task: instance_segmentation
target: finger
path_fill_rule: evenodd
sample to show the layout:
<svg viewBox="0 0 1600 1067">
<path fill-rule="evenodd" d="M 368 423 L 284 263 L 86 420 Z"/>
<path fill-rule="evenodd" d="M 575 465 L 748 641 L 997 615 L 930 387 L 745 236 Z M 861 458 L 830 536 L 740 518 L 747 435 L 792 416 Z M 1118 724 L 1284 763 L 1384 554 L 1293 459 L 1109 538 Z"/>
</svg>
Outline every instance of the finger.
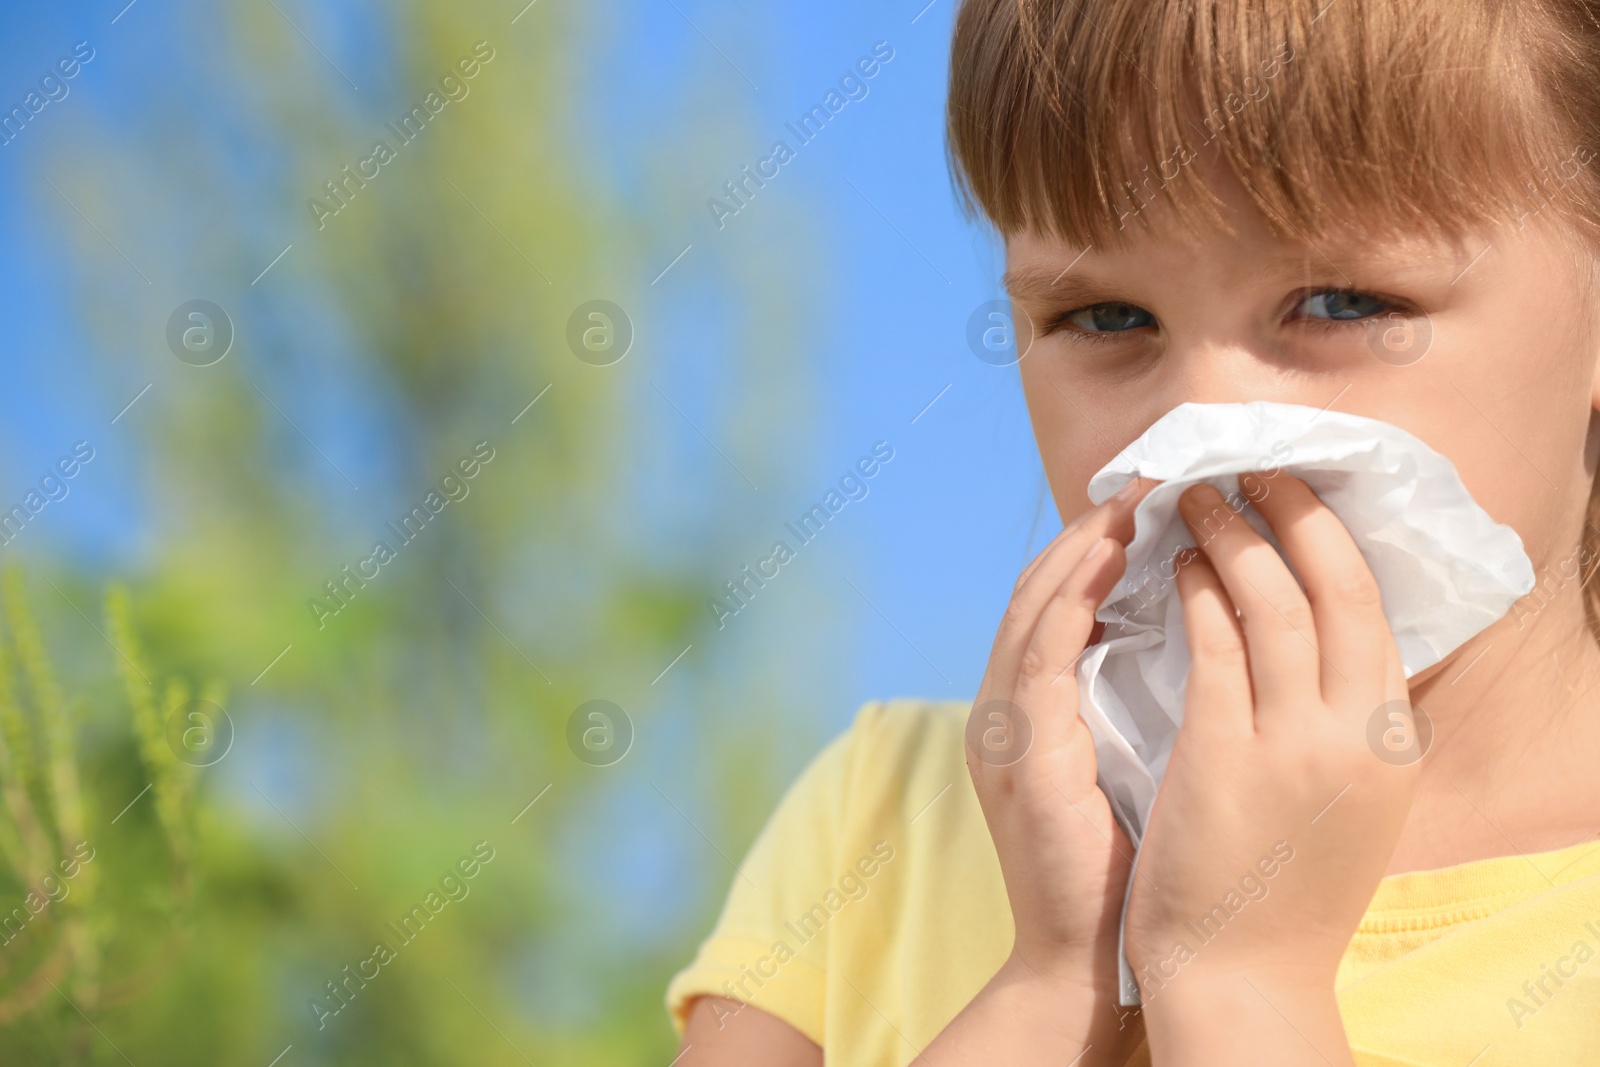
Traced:
<svg viewBox="0 0 1600 1067">
<path fill-rule="evenodd" d="M 1239 737 L 1254 731 L 1254 706 L 1244 634 L 1223 582 L 1204 553 L 1186 549 L 1177 559 L 1177 589 L 1181 599 L 1185 632 L 1192 663 L 1186 685 L 1184 713 L 1186 728 L 1197 732 Z"/>
<path fill-rule="evenodd" d="M 1110 498 L 1076 517 L 1064 527 L 1027 566 L 1018 578 L 1016 588 L 1020 589 L 1040 566 L 1059 546 L 1070 540 L 1083 541 L 1082 536 L 1076 537 L 1096 516 L 1109 513 L 1111 521 L 1097 536 L 1116 536 L 1118 532 L 1126 532 L 1127 536 L 1122 538 L 1124 545 L 1131 539 L 1133 531 L 1132 516 L 1137 504 L 1159 481 L 1136 477 Z M 1085 550 L 1095 537 L 1091 537 L 1079 546 Z"/>
<path fill-rule="evenodd" d="M 1124 545 L 1132 539 L 1134 531 L 1133 513 L 1138 501 L 1157 483 L 1144 479 L 1136 479 L 1126 493 L 1112 498 L 1085 515 L 1075 527 L 1070 527 L 1039 555 L 1019 579 L 997 631 L 991 652 L 984 686 L 1005 693 L 1014 688 L 1017 662 L 1030 639 L 1040 613 L 1063 582 L 1095 542 L 1109 536 Z"/>
<path fill-rule="evenodd" d="M 1320 672 L 1316 631 L 1307 597 L 1277 551 L 1226 502 L 1216 488 L 1203 482 L 1180 495 L 1179 509 L 1200 547 L 1212 564 L 1241 618 L 1258 722 L 1262 717 L 1295 710 L 1308 701 L 1320 699 Z"/>
<path fill-rule="evenodd" d="M 1383 608 L 1378 585 L 1348 529 L 1303 480 L 1281 472 L 1270 479 L 1260 473 L 1247 476 L 1240 486 L 1274 531 L 1304 585 L 1304 591 L 1311 609 L 1321 657 L 1321 694 L 1326 702 L 1372 690 L 1374 679 L 1386 679 L 1393 639 Z"/>
<path fill-rule="evenodd" d="M 1114 584 L 1125 564 L 1122 545 L 1111 537 L 1097 540 L 1044 606 L 1028 643 L 1019 659 L 1012 699 L 1031 720 L 1036 751 L 1066 750 L 1074 773 L 1069 788 L 1063 787 L 1068 798 L 1077 798 L 1094 785 L 1095 771 L 1092 740 L 1086 729 L 1077 730 L 1079 700 L 1076 667 L 1093 628 L 1095 610 Z"/>
</svg>

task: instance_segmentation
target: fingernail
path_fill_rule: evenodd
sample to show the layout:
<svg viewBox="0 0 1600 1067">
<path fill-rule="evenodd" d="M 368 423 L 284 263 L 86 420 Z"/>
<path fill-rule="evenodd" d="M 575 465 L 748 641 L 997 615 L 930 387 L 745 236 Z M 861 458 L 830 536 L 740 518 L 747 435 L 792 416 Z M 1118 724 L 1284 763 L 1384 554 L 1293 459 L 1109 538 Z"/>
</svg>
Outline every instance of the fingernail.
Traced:
<svg viewBox="0 0 1600 1067">
<path fill-rule="evenodd" d="M 1137 492 L 1140 487 L 1140 478 L 1134 477 L 1114 494 L 1114 499 L 1121 500 L 1125 500 L 1131 497 Z"/>
<path fill-rule="evenodd" d="M 1107 544 L 1107 540 L 1103 538 L 1096 541 L 1089 549 L 1083 558 L 1084 562 L 1090 560 L 1101 554 Z"/>
</svg>

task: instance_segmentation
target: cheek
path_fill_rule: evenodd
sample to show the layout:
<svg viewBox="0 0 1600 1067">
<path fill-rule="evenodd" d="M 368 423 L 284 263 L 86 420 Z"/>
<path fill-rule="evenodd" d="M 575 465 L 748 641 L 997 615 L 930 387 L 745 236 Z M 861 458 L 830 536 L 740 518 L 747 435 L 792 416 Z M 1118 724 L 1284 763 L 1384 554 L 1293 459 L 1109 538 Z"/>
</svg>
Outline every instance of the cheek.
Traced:
<svg viewBox="0 0 1600 1067">
<path fill-rule="evenodd" d="M 1049 374 L 1044 360 L 1021 362 L 1023 387 L 1034 439 L 1062 522 L 1066 525 L 1093 506 L 1086 493 L 1090 478 L 1117 455 L 1118 451 L 1147 427 L 1134 425 L 1128 413 L 1105 409 L 1103 405 L 1095 404 L 1093 412 L 1084 400 L 1073 397 L 1068 388 Z"/>
<path fill-rule="evenodd" d="M 1518 529 L 1537 568 L 1543 555 L 1565 555 L 1579 535 L 1593 477 L 1596 442 L 1591 441 L 1596 336 L 1592 295 L 1586 292 L 1565 251 L 1531 231 L 1525 241 L 1511 243 L 1506 252 L 1507 293 L 1496 301 L 1504 313 L 1483 317 L 1463 343 L 1468 355 L 1452 395 L 1460 404 L 1462 425 L 1451 433 L 1458 439 L 1463 480 L 1491 514 Z"/>
<path fill-rule="evenodd" d="M 1595 441 L 1590 441 L 1592 357 L 1577 325 L 1572 304 L 1564 304 L 1559 289 L 1551 296 L 1529 290 L 1518 303 L 1517 315 L 1440 315 L 1434 344 L 1422 361 L 1410 367 L 1389 369 L 1362 382 L 1337 405 L 1342 409 L 1381 419 L 1402 427 L 1451 460 L 1469 493 L 1491 517 L 1516 530 L 1536 568 L 1570 551 L 1579 536 L 1593 472 Z M 1543 324 L 1540 330 L 1529 330 L 1530 321 Z"/>
<path fill-rule="evenodd" d="M 1482 507 L 1497 521 L 1514 527 L 1537 568 L 1543 556 L 1569 548 L 1582 524 L 1592 476 L 1588 472 L 1590 409 L 1586 390 L 1573 381 L 1562 397 L 1554 389 L 1530 388 L 1521 395 L 1486 392 L 1469 394 L 1475 408 L 1454 393 L 1461 409 L 1456 425 L 1440 431 L 1446 435 L 1438 448 L 1454 461 L 1465 485 Z"/>
</svg>

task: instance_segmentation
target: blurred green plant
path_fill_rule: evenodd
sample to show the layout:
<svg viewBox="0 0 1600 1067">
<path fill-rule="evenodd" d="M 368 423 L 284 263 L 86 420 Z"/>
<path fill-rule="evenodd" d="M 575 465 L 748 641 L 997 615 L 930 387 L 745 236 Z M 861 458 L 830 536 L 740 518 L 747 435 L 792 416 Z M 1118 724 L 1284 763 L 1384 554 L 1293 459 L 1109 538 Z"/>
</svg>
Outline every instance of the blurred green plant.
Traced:
<svg viewBox="0 0 1600 1067">
<path fill-rule="evenodd" d="M 118 930 L 111 910 L 97 906 L 101 892 L 149 894 L 149 888 L 122 880 L 114 886 L 101 884 L 104 864 L 94 865 L 97 850 L 87 831 L 87 812 L 96 800 L 84 786 L 78 743 L 81 716 L 76 702 L 63 692 L 24 589 L 20 568 L 13 564 L 0 579 L 0 604 L 6 625 L 0 632 L 0 796 L 7 818 L 0 820 L 0 941 L 0 1027 L 36 1011 L 67 1019 L 67 1053 L 75 1063 L 86 1057 L 93 1038 L 88 1014 L 105 1005 L 128 1001 L 148 990 L 150 972 L 110 976 L 101 965 Z M 127 591 L 113 586 L 106 598 L 106 618 L 126 686 L 142 770 L 149 779 L 170 859 L 165 909 L 174 920 L 192 900 L 193 776 L 165 742 L 162 707 L 169 713 L 188 702 L 188 684 L 182 678 L 169 679 L 159 707 L 141 660 L 141 646 L 130 620 Z M 169 923 L 173 937 L 182 937 L 183 923 Z"/>
</svg>

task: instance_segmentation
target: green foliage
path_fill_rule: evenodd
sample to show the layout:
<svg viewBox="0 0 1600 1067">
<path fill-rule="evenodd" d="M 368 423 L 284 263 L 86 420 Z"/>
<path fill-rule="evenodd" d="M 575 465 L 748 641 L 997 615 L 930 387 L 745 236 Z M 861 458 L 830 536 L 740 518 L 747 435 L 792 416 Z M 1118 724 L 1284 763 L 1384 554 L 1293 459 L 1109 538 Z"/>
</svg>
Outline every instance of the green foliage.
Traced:
<svg viewBox="0 0 1600 1067">
<path fill-rule="evenodd" d="M 127 880 L 102 880 L 104 862 L 94 864 L 100 850 L 88 831 L 88 815 L 99 798 L 83 787 L 74 705 L 62 691 L 23 587 L 21 571 L 12 565 L 0 581 L 5 630 L 0 633 L 0 791 L 7 818 L 0 821 L 3 946 L 0 950 L 0 1023 L 31 1015 L 56 1020 L 60 1062 L 82 1062 L 92 1045 L 89 1013 L 142 992 L 141 986 L 105 973 L 102 964 L 119 933 L 114 917 L 118 903 L 101 901 L 102 896 L 150 894 L 152 887 Z M 115 590 L 108 599 L 108 624 L 122 643 L 143 767 L 159 800 L 172 863 L 164 910 L 175 915 L 187 898 L 192 786 L 163 740 L 159 717 L 137 661 L 138 643 L 127 617 L 127 594 Z M 168 693 L 180 698 L 185 683 L 172 678 Z"/>
<path fill-rule="evenodd" d="M 105 612 L 109 640 L 118 653 L 117 667 L 126 691 L 140 760 L 149 774 L 153 804 L 170 853 L 174 875 L 174 903 L 187 904 L 192 893 L 191 866 L 194 832 L 193 800 L 197 778 L 180 762 L 168 739 L 166 722 L 189 704 L 189 683 L 181 677 L 168 678 L 158 709 L 156 690 L 144 663 L 141 643 L 132 622 L 129 592 L 117 584 L 106 593 Z M 206 685 L 207 703 L 220 708 L 224 688 L 214 680 Z M 186 721 L 180 721 L 178 730 L 193 729 Z"/>
</svg>

